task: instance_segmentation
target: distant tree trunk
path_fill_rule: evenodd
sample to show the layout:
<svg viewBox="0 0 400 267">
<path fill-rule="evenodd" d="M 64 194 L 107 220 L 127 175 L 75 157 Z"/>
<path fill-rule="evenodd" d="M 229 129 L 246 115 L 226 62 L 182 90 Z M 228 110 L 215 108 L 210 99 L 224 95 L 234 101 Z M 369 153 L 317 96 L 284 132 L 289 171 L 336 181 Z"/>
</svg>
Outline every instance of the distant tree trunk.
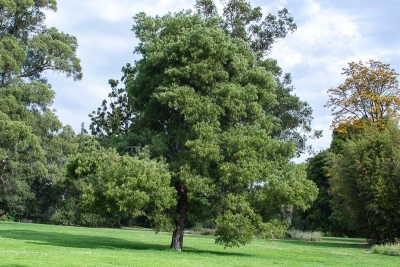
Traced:
<svg viewBox="0 0 400 267">
<path fill-rule="evenodd" d="M 179 219 L 176 222 L 176 228 L 173 232 L 172 237 L 170 248 L 173 249 L 180 251 L 182 250 L 183 244 L 184 229 L 185 223 L 185 217 L 187 201 L 187 189 L 183 186 L 181 182 L 177 182 L 176 188 L 178 193 L 179 198 L 178 202 L 177 209 L 179 215 Z"/>
<path fill-rule="evenodd" d="M 292 206 L 288 206 L 284 205 L 282 208 L 286 218 L 286 220 L 289 224 L 290 225 L 291 225 L 293 216 L 294 207 Z"/>
</svg>

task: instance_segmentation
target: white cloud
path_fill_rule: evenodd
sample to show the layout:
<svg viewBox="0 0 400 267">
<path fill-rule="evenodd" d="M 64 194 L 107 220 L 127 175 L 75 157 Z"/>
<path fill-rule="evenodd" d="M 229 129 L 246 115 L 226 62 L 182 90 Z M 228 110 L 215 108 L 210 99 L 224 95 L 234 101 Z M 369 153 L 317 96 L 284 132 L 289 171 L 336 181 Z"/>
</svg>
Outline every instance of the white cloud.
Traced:
<svg viewBox="0 0 400 267">
<path fill-rule="evenodd" d="M 331 134 L 330 125 L 332 120 L 330 116 L 330 111 L 322 106 L 328 101 L 327 89 L 340 85 L 342 79 L 341 74 L 342 70 L 350 59 L 356 55 L 358 48 L 363 44 L 364 39 L 360 31 L 358 22 L 359 16 L 323 6 L 318 1 L 312 0 L 306 0 L 303 5 L 294 10 L 293 15 L 296 19 L 296 12 L 300 12 L 305 19 L 297 25 L 298 29 L 295 33 L 289 36 L 285 39 L 276 43 L 270 56 L 277 59 L 284 71 L 292 73 L 293 83 L 296 88 L 296 93 L 303 100 L 309 102 L 314 111 L 314 120 L 313 125 L 314 129 L 323 130 L 324 133 L 322 139 L 310 141 L 315 149 L 320 150 L 328 147 L 331 139 Z M 304 155 L 300 160 L 303 160 L 308 156 Z"/>
<path fill-rule="evenodd" d="M 107 21 L 114 22 L 132 18 L 135 14 L 140 12 L 144 12 L 150 15 L 162 15 L 169 11 L 178 11 L 184 9 L 192 8 L 195 3 L 191 1 L 177 0 L 152 0 L 142 1 L 120 0 L 116 1 L 104 0 L 86 0 L 84 5 L 86 9 L 92 11 L 94 16 L 101 18 Z"/>
</svg>

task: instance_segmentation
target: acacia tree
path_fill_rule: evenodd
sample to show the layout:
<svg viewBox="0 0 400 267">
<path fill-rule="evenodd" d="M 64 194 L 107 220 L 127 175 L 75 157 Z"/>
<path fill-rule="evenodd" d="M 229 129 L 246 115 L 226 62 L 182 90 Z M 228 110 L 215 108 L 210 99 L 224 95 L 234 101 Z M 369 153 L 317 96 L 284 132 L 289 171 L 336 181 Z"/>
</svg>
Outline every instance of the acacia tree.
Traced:
<svg viewBox="0 0 400 267">
<path fill-rule="evenodd" d="M 398 74 L 395 70 L 390 68 L 389 64 L 385 64 L 379 61 L 371 60 L 364 65 L 361 61 L 358 63 L 353 62 L 348 64 L 348 68 L 344 68 L 344 73 L 347 77 L 345 82 L 336 88 L 328 89 L 329 99 L 325 106 L 331 109 L 333 118 L 332 127 L 345 130 L 346 125 L 353 124 L 357 127 L 357 123 L 362 129 L 362 123 L 369 120 L 378 125 L 382 125 L 387 118 L 399 118 L 400 94 L 400 90 L 397 78 Z"/>
<path fill-rule="evenodd" d="M 190 217 L 200 221 L 215 220 L 217 227 L 216 242 L 226 246 L 237 246 L 250 242 L 254 235 L 266 233 L 272 227 L 263 220 L 256 207 L 260 207 L 261 197 L 257 202 L 252 196 L 263 193 L 269 186 L 268 181 L 281 181 L 289 159 L 294 156 L 295 146 L 293 142 L 287 142 L 272 138 L 272 132 L 278 127 L 275 116 L 267 111 L 278 104 L 275 88 L 276 82 L 272 74 L 259 64 L 256 55 L 242 39 L 230 37 L 220 26 L 220 19 L 216 17 L 203 18 L 198 14 L 187 12 L 181 12 L 160 17 L 150 17 L 142 13 L 135 16 L 133 30 L 139 40 L 136 50 L 143 58 L 135 63 L 136 74 L 127 82 L 127 90 L 132 102 L 132 107 L 139 114 L 132 122 L 130 140 L 132 146 L 147 146 L 153 156 L 165 157 L 171 173 L 171 185 L 175 188 L 177 201 L 175 209 L 170 211 L 170 217 L 175 228 L 170 247 L 181 251 L 183 244 L 183 236 L 186 220 Z M 309 183 L 310 189 L 306 192 L 303 187 L 289 188 L 292 190 L 301 189 L 296 195 L 295 205 L 302 200 L 305 204 L 316 197 L 317 191 L 315 185 Z M 299 183 L 306 181 L 302 175 L 297 178 Z M 293 176 L 304 172 L 294 172 Z"/>
</svg>

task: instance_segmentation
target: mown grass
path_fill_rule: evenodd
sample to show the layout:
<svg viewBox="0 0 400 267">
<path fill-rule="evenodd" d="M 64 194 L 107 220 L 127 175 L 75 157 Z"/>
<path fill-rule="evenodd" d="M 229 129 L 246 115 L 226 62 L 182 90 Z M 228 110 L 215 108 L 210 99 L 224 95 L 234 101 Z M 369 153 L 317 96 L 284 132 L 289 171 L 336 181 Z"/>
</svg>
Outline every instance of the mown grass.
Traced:
<svg viewBox="0 0 400 267">
<path fill-rule="evenodd" d="M 103 229 L 72 227 L 16 223 L 0 222 L 0 266 L 16 267 L 35 266 L 400 266 L 400 257 L 393 257 L 371 254 L 369 249 L 365 247 L 365 239 L 324 238 L 322 242 L 309 242 L 290 240 L 267 241 L 257 240 L 250 244 L 240 248 L 226 249 L 214 244 L 214 237 L 206 236 L 186 235 L 184 241 L 184 252 L 177 252 L 169 249 L 170 233 L 160 233 L 156 235 L 151 230 L 141 229 Z"/>
</svg>

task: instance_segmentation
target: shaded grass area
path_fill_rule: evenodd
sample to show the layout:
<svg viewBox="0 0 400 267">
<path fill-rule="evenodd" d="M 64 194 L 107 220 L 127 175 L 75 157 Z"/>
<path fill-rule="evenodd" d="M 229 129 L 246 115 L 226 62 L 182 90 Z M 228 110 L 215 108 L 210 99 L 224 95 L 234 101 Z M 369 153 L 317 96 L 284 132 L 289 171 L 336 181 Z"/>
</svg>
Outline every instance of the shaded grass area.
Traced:
<svg viewBox="0 0 400 267">
<path fill-rule="evenodd" d="M 184 239 L 184 252 L 177 252 L 169 249 L 170 233 L 160 233 L 156 235 L 152 231 L 145 229 L 101 229 L 59 226 L 0 222 L 0 266 L 18 267 L 33 266 L 239 266 L 400 266 L 400 258 L 371 254 L 369 249 L 364 246 L 366 242 L 362 239 L 324 238 L 324 242 L 310 242 L 291 240 L 266 241 L 256 240 L 251 244 L 240 248 L 226 249 L 214 244 L 214 237 L 204 236 L 186 235 Z"/>
</svg>

